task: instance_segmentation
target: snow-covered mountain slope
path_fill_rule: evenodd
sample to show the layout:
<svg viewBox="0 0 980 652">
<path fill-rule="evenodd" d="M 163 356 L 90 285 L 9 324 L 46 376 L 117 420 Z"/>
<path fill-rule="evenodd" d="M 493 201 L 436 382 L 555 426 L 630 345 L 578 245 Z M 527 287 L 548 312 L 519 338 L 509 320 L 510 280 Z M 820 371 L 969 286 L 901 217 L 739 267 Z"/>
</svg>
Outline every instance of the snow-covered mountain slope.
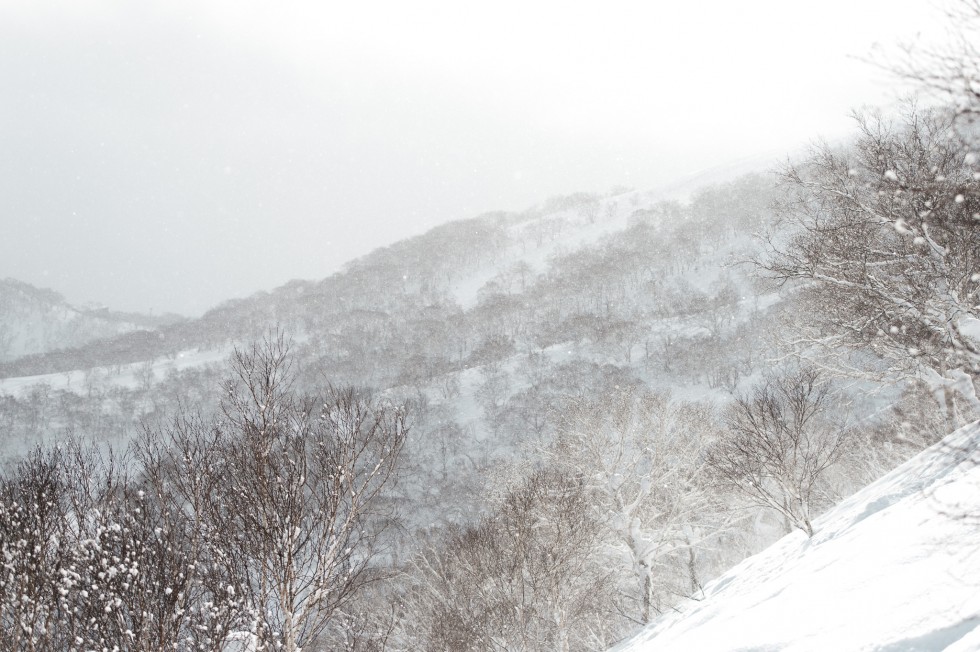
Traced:
<svg viewBox="0 0 980 652">
<path fill-rule="evenodd" d="M 817 520 L 815 536 L 809 541 L 801 531 L 790 534 L 759 554 L 749 558 L 706 586 L 703 599 L 682 604 L 675 613 L 665 615 L 631 640 L 614 649 L 618 652 L 709 651 L 862 650 L 885 652 L 941 650 L 956 652 L 980 650 L 980 455 L 980 421 L 963 428 L 849 498 Z"/>
<path fill-rule="evenodd" d="M 23 282 L 8 278 L 0 280 L 0 362 L 23 356 L 83 345 L 92 341 L 138 330 L 148 330 L 179 320 L 177 315 L 166 315 L 158 317 L 116 312 L 103 308 L 82 308 L 72 305 L 61 295 L 53 290 L 38 288 Z"/>
</svg>

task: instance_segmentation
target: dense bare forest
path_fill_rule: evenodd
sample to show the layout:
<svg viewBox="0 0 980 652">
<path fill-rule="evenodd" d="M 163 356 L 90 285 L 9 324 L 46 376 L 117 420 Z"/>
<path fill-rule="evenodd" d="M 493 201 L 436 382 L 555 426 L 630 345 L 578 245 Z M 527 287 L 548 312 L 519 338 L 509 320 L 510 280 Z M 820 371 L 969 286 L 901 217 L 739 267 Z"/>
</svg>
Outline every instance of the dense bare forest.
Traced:
<svg viewBox="0 0 980 652">
<path fill-rule="evenodd" d="M 600 650 L 615 645 L 684 601 L 701 599 L 706 582 L 791 531 L 814 537 L 816 516 L 949 433 L 980 417 L 980 173 L 975 124 L 979 58 L 965 31 L 964 42 L 887 65 L 943 95 L 943 103 L 908 102 L 900 113 L 858 112 L 848 144 L 818 146 L 773 172 L 749 174 L 697 189 L 682 201 L 631 189 L 553 197 L 529 209 L 454 221 L 352 261 L 343 271 L 319 281 L 296 280 L 268 293 L 228 302 L 195 319 L 76 310 L 54 293 L 9 280 L 0 286 L 0 553 L 0 648 L 14 650 Z M 963 21 L 980 19 L 975 3 L 962 2 Z"/>
</svg>

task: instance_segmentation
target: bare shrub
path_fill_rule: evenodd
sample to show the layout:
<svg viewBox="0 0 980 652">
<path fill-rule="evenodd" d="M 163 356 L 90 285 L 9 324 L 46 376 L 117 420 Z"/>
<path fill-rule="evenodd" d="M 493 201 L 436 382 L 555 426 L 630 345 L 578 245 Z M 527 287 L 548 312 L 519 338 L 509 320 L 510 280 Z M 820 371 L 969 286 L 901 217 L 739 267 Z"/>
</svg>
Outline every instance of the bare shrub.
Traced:
<svg viewBox="0 0 980 652">
<path fill-rule="evenodd" d="M 820 484 L 829 468 L 842 458 L 850 431 L 829 419 L 832 402 L 828 386 L 814 369 L 804 368 L 790 374 L 769 377 L 748 396 L 738 397 L 725 417 L 729 432 L 710 448 L 706 458 L 708 467 L 720 485 L 736 490 L 756 505 L 774 509 L 784 516 L 789 524 L 813 536 L 812 513 Z"/>
</svg>

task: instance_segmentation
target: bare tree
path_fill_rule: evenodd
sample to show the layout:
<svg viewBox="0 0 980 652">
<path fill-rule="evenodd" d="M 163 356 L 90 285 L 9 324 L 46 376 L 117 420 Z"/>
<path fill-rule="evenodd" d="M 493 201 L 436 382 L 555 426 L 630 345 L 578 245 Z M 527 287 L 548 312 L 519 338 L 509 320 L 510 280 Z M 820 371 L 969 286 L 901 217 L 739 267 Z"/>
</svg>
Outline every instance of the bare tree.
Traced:
<svg viewBox="0 0 980 652">
<path fill-rule="evenodd" d="M 136 457 L 140 465 L 141 490 L 137 498 L 157 512 L 154 536 L 169 550 L 180 551 L 182 566 L 175 570 L 158 561 L 159 571 L 167 576 L 162 586 L 170 588 L 161 595 L 179 617 L 159 618 L 154 623 L 158 633 L 150 646 L 158 650 L 170 647 L 166 627 L 195 615 L 200 616 L 185 631 L 177 630 L 183 641 L 194 641 L 193 649 L 222 651 L 231 632 L 247 628 L 253 616 L 246 601 L 246 567 L 227 545 L 226 533 L 220 530 L 212 514 L 221 493 L 221 485 L 226 482 L 223 432 L 204 419 L 178 414 L 171 423 L 158 430 L 145 429 L 136 444 Z M 145 627 L 151 634 L 155 628 Z"/>
<path fill-rule="evenodd" d="M 485 421 L 494 434 L 498 434 L 503 424 L 502 420 L 503 410 L 507 400 L 509 392 L 508 382 L 509 374 L 500 362 L 491 362 L 480 368 L 480 377 L 481 381 L 474 391 L 474 395 L 483 410 Z"/>
<path fill-rule="evenodd" d="M 941 42 L 925 47 L 909 43 L 897 51 L 882 52 L 874 59 L 880 66 L 917 85 L 924 90 L 936 95 L 954 110 L 958 132 L 963 143 L 974 155 L 970 157 L 973 165 L 980 161 L 977 156 L 978 136 L 975 126 L 980 115 L 980 47 L 977 42 L 980 35 L 980 2 L 976 0 L 953 0 L 944 4 L 947 26 L 945 38 Z"/>
<path fill-rule="evenodd" d="M 332 391 L 321 397 L 301 397 L 294 394 L 288 345 L 280 332 L 247 350 L 237 350 L 234 357 L 235 378 L 226 384 L 225 421 L 218 426 L 224 437 L 223 482 L 218 485 L 210 516 L 226 540 L 226 550 L 245 564 L 246 591 L 256 619 L 251 628 L 260 649 L 280 649 L 295 652 L 317 637 L 372 576 L 370 569 L 383 521 L 371 518 L 380 509 L 381 491 L 393 473 L 406 433 L 404 414 L 399 408 L 370 402 L 352 390 Z"/>
<path fill-rule="evenodd" d="M 708 406 L 682 403 L 665 394 L 656 394 L 643 390 L 623 388 L 602 401 L 567 406 L 555 445 L 545 453 L 551 463 L 584 484 L 597 520 L 602 523 L 610 547 L 625 554 L 617 555 L 628 568 L 621 570 L 620 577 L 629 578 L 627 594 L 632 603 L 625 610 L 636 622 L 648 623 L 675 599 L 695 594 L 700 588 L 698 555 L 710 548 L 714 539 L 730 525 L 731 518 L 702 481 L 702 442 L 711 435 L 715 420 Z"/>
<path fill-rule="evenodd" d="M 320 396 L 304 397 L 293 392 L 287 345 L 278 333 L 250 350 L 235 353 L 235 379 L 227 383 L 223 420 L 192 418 L 181 412 L 167 428 L 145 431 L 132 457 L 83 448 L 73 440 L 61 448 L 37 451 L 10 474 L 0 476 L 0 626 L 8 636 L 0 647 L 19 651 L 85 649 L 145 650 L 190 649 L 217 652 L 242 633 L 253 650 L 300 650 L 329 630 L 333 642 L 356 639 L 368 620 L 346 609 L 366 585 L 382 577 L 375 560 L 385 522 L 381 491 L 392 474 L 405 436 L 404 415 L 399 408 L 370 401 L 352 390 L 332 390 Z"/>
<path fill-rule="evenodd" d="M 911 81 L 925 92 L 937 97 L 949 107 L 953 132 L 962 166 L 971 173 L 967 180 L 956 184 L 954 201 L 961 204 L 972 221 L 965 220 L 966 231 L 974 236 L 964 238 L 976 252 L 980 230 L 980 113 L 980 0 L 952 0 L 943 4 L 946 16 L 946 38 L 930 46 L 905 45 L 899 53 L 887 52 L 877 58 L 877 63 L 906 81 Z M 975 255 L 972 261 L 973 309 L 955 321 L 966 345 L 958 352 L 968 360 L 963 372 L 945 382 L 933 383 L 933 389 L 947 409 L 947 432 L 962 424 L 954 419 L 954 403 L 951 390 L 974 390 L 968 398 L 973 408 L 973 417 L 980 415 L 980 400 L 975 390 L 980 372 L 980 303 L 976 299 L 980 293 L 980 266 Z M 950 452 L 959 458 L 980 465 L 980 453 L 974 443 L 952 445 Z"/>
<path fill-rule="evenodd" d="M 240 602 L 225 590 L 228 585 L 214 556 L 191 545 L 193 533 L 182 509 L 171 510 L 131 474 L 126 460 L 81 447 L 74 439 L 62 447 L 33 453 L 11 476 L 0 480 L 0 547 L 3 561 L 0 579 L 0 621 L 6 634 L 4 650 L 114 649 L 123 652 L 170 649 L 222 650 L 229 628 L 242 613 Z"/>
<path fill-rule="evenodd" d="M 812 352 L 815 347 L 825 354 L 815 362 L 832 366 L 837 371 L 867 373 L 869 365 L 857 365 L 853 351 L 871 352 L 888 364 L 884 377 L 924 380 L 948 409 L 951 421 L 955 421 L 953 397 L 958 396 L 980 414 L 975 382 L 980 372 L 980 319 L 976 302 L 980 267 L 980 186 L 952 130 L 953 114 L 941 110 L 920 111 L 911 105 L 899 125 L 877 114 L 856 116 L 860 135 L 852 148 L 839 150 L 826 146 L 818 147 L 804 164 L 787 166 L 783 176 L 792 194 L 781 211 L 791 233 L 788 243 L 773 242 L 769 256 L 758 263 L 777 279 L 797 290 L 806 316 L 797 333 L 798 350 Z"/>
<path fill-rule="evenodd" d="M 69 505 L 61 451 L 37 449 L 22 461 L 11 476 L 0 479 L 0 628 L 4 633 L 3 648 L 18 651 L 54 649 L 68 645 L 68 639 L 61 624 L 69 604 L 58 597 L 60 573 L 68 566 L 72 547 L 67 515 Z"/>
<path fill-rule="evenodd" d="M 739 397 L 727 414 L 728 433 L 712 445 L 705 459 L 718 484 L 738 491 L 756 505 L 777 510 L 793 526 L 813 537 L 812 514 L 826 471 L 842 458 L 848 440 L 849 430 L 831 421 L 827 412 L 832 408 L 829 387 L 813 369 L 805 368 L 790 374 L 777 377 L 770 376 L 748 396 Z"/>
<path fill-rule="evenodd" d="M 138 382 L 138 386 L 142 391 L 147 392 L 151 389 L 156 379 L 152 360 L 149 360 L 137 366 L 135 370 L 135 377 Z"/>
<path fill-rule="evenodd" d="M 473 526 L 451 529 L 416 556 L 411 588 L 405 598 L 409 612 L 403 621 L 405 649 L 462 651 L 585 650 L 606 648 L 616 638 L 609 612 L 614 584 L 611 570 L 596 562 L 594 552 L 601 542 L 601 529 L 590 513 L 587 494 L 582 483 L 555 470 L 539 471 L 510 490 L 492 514 Z"/>
</svg>

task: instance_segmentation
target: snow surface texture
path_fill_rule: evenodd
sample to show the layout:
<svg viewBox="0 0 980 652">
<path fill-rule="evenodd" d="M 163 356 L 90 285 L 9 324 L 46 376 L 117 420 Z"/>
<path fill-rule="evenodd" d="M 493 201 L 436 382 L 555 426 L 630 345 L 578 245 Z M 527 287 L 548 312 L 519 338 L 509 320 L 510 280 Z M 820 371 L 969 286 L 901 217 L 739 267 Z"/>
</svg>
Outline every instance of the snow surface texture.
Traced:
<svg viewBox="0 0 980 652">
<path fill-rule="evenodd" d="M 703 599 L 687 601 L 676 612 L 661 617 L 633 639 L 613 649 L 617 652 L 650 652 L 672 650 L 762 652 L 816 650 L 897 652 L 944 650 L 956 652 L 980 651 L 980 463 L 976 452 L 980 443 L 980 421 L 960 430 L 847 499 L 815 521 L 816 535 L 809 541 L 801 531 L 791 533 L 761 553 L 749 558 L 706 586 Z M 972 460 L 963 461 L 971 450 Z"/>
</svg>

